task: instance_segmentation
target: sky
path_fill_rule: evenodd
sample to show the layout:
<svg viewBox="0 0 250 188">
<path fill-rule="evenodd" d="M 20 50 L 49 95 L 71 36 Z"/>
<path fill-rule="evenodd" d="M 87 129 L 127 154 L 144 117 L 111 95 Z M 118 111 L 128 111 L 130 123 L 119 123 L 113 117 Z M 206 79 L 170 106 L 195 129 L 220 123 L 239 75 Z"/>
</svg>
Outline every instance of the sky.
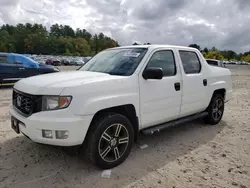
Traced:
<svg viewBox="0 0 250 188">
<path fill-rule="evenodd" d="M 154 0 L 60 0 L 0 0 L 0 25 L 4 24 L 31 23 L 39 23 L 48 27 L 56 23 L 70 26 L 75 29 L 77 28 L 86 29 L 92 33 L 98 33 L 102 32 L 107 35 L 118 41 L 120 45 L 129 45 L 135 42 L 142 43 L 163 44 L 186 45 L 194 43 L 199 44 L 202 48 L 206 47 L 210 48 L 214 46 L 222 50 L 226 49 L 239 52 L 250 51 L 250 0 Z"/>
</svg>

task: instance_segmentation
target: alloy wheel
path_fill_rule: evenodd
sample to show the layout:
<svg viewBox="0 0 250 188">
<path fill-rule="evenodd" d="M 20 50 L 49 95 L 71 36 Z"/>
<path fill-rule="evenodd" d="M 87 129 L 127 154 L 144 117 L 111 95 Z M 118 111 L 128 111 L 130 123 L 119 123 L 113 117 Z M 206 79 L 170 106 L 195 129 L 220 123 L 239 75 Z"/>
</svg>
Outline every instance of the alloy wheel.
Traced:
<svg viewBox="0 0 250 188">
<path fill-rule="evenodd" d="M 124 125 L 120 124 L 112 124 L 104 131 L 100 138 L 99 143 L 98 151 L 100 156 L 104 161 L 109 162 L 114 162 L 120 159 L 125 152 L 129 143 L 129 136 L 127 128 Z"/>
<path fill-rule="evenodd" d="M 223 101 L 221 99 L 217 99 L 215 102 L 212 113 L 212 115 L 214 119 L 215 120 L 217 121 L 218 120 L 222 117 L 223 111 Z"/>
</svg>

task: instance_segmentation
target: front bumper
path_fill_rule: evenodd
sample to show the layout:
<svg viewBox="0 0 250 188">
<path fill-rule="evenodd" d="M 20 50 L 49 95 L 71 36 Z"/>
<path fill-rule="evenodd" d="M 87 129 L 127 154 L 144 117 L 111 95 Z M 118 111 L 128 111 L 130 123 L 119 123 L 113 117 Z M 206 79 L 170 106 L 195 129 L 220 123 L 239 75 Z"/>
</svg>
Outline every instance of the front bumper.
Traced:
<svg viewBox="0 0 250 188">
<path fill-rule="evenodd" d="M 21 115 L 10 105 L 10 115 L 25 124 L 25 126 L 20 125 L 19 128 L 20 132 L 29 137 L 33 141 L 39 143 L 58 146 L 73 146 L 82 144 L 85 138 L 88 129 L 92 119 L 94 115 L 78 116 L 74 115 L 69 111 L 67 109 L 61 110 L 41 112 L 33 114 L 27 118 Z M 68 131 L 69 133 L 67 139 L 56 139 L 55 130 Z M 52 130 L 53 138 L 44 138 L 42 135 L 42 130 Z"/>
</svg>

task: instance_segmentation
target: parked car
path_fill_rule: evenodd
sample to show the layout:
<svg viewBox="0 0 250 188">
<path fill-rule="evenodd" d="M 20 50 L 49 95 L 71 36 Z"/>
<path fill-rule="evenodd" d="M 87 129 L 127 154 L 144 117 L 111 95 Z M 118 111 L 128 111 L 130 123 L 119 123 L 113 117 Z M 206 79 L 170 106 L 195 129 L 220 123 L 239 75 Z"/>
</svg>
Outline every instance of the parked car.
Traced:
<svg viewBox="0 0 250 188">
<path fill-rule="evenodd" d="M 60 70 L 55 67 L 39 64 L 39 63 L 28 57 L 20 54 L 10 53 L 0 53 L 0 84 L 5 83 L 13 83 L 23 78 L 31 77 L 31 76 L 48 73 L 57 72 Z"/>
<path fill-rule="evenodd" d="M 60 66 L 61 64 L 61 62 L 59 60 L 55 59 L 47 59 L 46 62 L 47 65 Z"/>
<path fill-rule="evenodd" d="M 213 59 L 206 59 L 207 63 L 214 66 L 225 67 L 227 66 L 223 63 L 224 62 L 219 60 Z"/>
<path fill-rule="evenodd" d="M 86 63 L 80 58 L 74 58 L 73 62 L 74 60 L 74 65 L 79 66 L 83 65 L 84 64 Z"/>
<path fill-rule="evenodd" d="M 138 45 L 121 47 L 104 50 L 96 55 L 77 71 L 63 72 L 52 74 L 37 76 L 20 80 L 14 86 L 12 103 L 10 107 L 11 125 L 17 134 L 22 133 L 35 142 L 45 144 L 77 148 L 86 152 L 89 159 L 100 168 L 109 169 L 121 164 L 128 156 L 131 150 L 133 142 L 137 140 L 140 132 L 146 135 L 150 135 L 161 131 L 167 128 L 199 118 L 203 118 L 207 124 L 216 125 L 222 120 L 224 109 L 224 103 L 230 100 L 232 96 L 231 70 L 208 65 L 200 52 L 196 49 L 187 47 L 163 45 Z"/>
<path fill-rule="evenodd" d="M 62 65 L 66 66 L 70 65 L 70 61 L 67 59 L 62 59 L 61 64 L 62 62 Z"/>
<path fill-rule="evenodd" d="M 83 60 L 85 63 L 91 59 L 93 57 L 88 56 L 87 57 L 83 57 Z"/>
<path fill-rule="evenodd" d="M 73 66 L 76 65 L 75 60 L 73 58 L 69 60 L 69 65 Z"/>
</svg>

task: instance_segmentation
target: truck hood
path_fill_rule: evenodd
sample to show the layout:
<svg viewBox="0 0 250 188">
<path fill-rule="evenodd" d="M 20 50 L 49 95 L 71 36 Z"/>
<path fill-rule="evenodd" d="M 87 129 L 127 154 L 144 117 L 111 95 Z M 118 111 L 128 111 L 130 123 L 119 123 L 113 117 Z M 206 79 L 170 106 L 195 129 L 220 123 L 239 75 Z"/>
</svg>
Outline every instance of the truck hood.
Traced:
<svg viewBox="0 0 250 188">
<path fill-rule="evenodd" d="M 72 87 L 86 83 L 93 82 L 98 82 L 111 79 L 116 79 L 120 77 L 118 76 L 112 76 L 108 74 L 104 73 L 93 72 L 85 71 L 67 71 L 63 72 L 53 73 L 41 75 L 26 78 L 19 81 L 15 84 L 14 88 L 23 92 L 31 94 L 44 95 L 59 95 L 65 87 Z"/>
</svg>

